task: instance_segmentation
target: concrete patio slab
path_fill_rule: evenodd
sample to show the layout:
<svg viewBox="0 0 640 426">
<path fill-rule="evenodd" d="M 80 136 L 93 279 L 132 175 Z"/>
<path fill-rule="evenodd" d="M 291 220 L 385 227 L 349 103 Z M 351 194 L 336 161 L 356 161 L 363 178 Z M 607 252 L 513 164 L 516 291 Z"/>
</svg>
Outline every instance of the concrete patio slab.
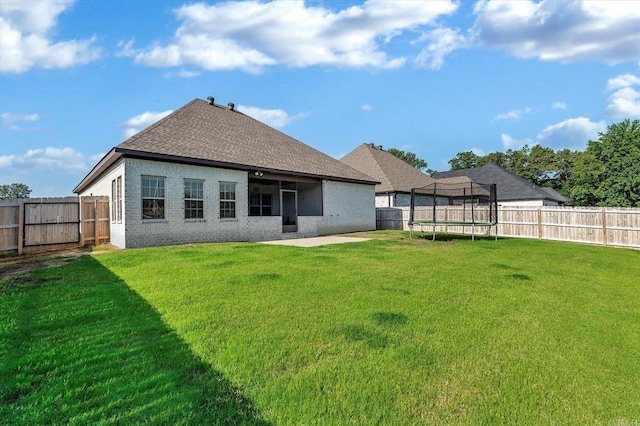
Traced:
<svg viewBox="0 0 640 426">
<path fill-rule="evenodd" d="M 321 237 L 300 238 L 259 242 L 263 244 L 280 245 L 302 247 L 314 247 L 332 244 L 337 244 L 368 241 L 370 238 L 345 237 L 341 236 L 319 236 Z"/>
</svg>

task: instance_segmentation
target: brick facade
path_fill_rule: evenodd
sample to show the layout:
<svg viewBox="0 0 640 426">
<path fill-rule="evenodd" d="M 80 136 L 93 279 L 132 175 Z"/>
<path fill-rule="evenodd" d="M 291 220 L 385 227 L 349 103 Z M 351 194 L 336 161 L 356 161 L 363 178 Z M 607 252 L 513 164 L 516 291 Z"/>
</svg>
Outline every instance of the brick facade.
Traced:
<svg viewBox="0 0 640 426">
<path fill-rule="evenodd" d="M 280 239 L 289 235 L 282 233 L 282 220 L 280 216 L 253 217 L 248 215 L 249 174 L 245 171 L 126 158 L 115 166 L 98 181 L 85 190 L 82 194 L 105 195 L 111 197 L 111 181 L 118 174 L 123 175 L 123 223 L 112 223 L 112 243 L 117 246 L 131 248 L 201 242 L 254 241 Z M 324 180 L 322 184 L 322 215 L 312 216 L 298 216 L 298 232 L 294 235 L 304 237 L 375 229 L 374 185 L 349 183 Z M 164 219 L 142 219 L 142 176 L 164 177 Z M 203 181 L 204 204 L 204 219 L 185 219 L 184 204 L 184 179 L 195 179 Z M 236 217 L 232 219 L 220 218 L 219 182 L 233 182 L 236 188 Z"/>
</svg>

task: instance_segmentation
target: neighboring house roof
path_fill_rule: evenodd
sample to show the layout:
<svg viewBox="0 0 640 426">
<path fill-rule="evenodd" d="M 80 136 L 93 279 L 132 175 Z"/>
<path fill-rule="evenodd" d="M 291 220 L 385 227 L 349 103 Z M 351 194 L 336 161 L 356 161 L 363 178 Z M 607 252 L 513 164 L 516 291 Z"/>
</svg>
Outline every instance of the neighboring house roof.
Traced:
<svg viewBox="0 0 640 426">
<path fill-rule="evenodd" d="M 477 168 L 461 169 L 444 172 L 439 172 L 433 175 L 436 179 L 460 176 L 466 176 L 472 180 L 479 183 L 496 183 L 497 187 L 497 201 L 536 200 L 544 199 L 555 201 L 559 203 L 565 203 L 569 200 L 550 188 L 543 188 L 536 185 L 506 169 L 493 163 Z"/>
<path fill-rule="evenodd" d="M 398 192 L 410 192 L 412 188 L 421 187 L 434 182 L 434 179 L 390 153 L 372 144 L 363 144 L 358 147 L 343 157 L 340 161 L 370 176 L 375 180 L 381 182 L 375 186 L 375 193 Z"/>
<path fill-rule="evenodd" d="M 469 177 L 465 176 L 454 176 L 452 177 L 439 178 L 435 180 L 437 183 L 454 184 L 467 184 L 473 182 Z"/>
<path fill-rule="evenodd" d="M 568 199 L 554 189 L 549 187 L 540 187 L 543 191 L 547 192 L 552 198 L 557 200 L 560 202 L 565 203 L 569 201 L 569 199 Z"/>
<path fill-rule="evenodd" d="M 80 183 L 73 191 L 77 193 L 83 190 L 105 170 L 123 156 L 154 160 L 246 170 L 252 170 L 289 175 L 331 179 L 341 181 L 371 184 L 378 183 L 365 174 L 309 146 L 238 111 L 198 99 L 194 100 L 113 148 Z"/>
</svg>

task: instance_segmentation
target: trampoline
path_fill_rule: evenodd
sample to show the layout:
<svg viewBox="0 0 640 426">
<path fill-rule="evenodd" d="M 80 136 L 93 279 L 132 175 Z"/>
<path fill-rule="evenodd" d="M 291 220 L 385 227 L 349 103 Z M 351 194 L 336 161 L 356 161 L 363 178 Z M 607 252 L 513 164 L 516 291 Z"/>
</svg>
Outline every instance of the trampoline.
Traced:
<svg viewBox="0 0 640 426">
<path fill-rule="evenodd" d="M 424 235 L 424 227 L 432 229 L 432 238 L 435 242 L 437 227 L 444 227 L 446 233 L 451 228 L 461 228 L 464 235 L 466 228 L 471 228 L 471 237 L 475 242 L 476 228 L 483 228 L 489 237 L 493 228 L 497 241 L 497 205 L 496 184 L 479 184 L 465 177 L 442 179 L 429 185 L 411 190 L 411 199 L 409 217 L 409 223 L 410 237 L 413 238 L 414 227 L 418 227 Z"/>
</svg>

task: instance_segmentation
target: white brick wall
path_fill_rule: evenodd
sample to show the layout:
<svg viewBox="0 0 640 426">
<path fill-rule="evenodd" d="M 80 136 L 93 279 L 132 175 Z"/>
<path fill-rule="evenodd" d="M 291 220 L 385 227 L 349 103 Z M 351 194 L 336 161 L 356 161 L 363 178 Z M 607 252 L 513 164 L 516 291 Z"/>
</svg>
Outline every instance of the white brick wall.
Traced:
<svg viewBox="0 0 640 426">
<path fill-rule="evenodd" d="M 196 242 L 237 241 L 259 241 L 283 238 L 281 217 L 248 217 L 248 174 L 244 171 L 169 163 L 127 158 L 117 164 L 81 195 L 111 195 L 111 181 L 118 175 L 123 175 L 123 215 L 124 223 L 111 225 L 111 243 L 119 247 L 128 248 L 167 245 Z M 324 180 L 323 185 L 323 216 L 298 216 L 298 236 L 313 236 L 375 229 L 375 201 L 374 186 Z M 164 176 L 165 186 L 165 218 L 160 220 L 142 220 L 141 178 L 143 176 Z M 184 219 L 184 178 L 203 180 L 204 198 L 204 219 Z M 219 214 L 219 185 L 220 181 L 236 183 L 236 219 L 220 219 Z"/>
<path fill-rule="evenodd" d="M 226 169 L 149 161 L 136 159 L 126 159 L 126 176 L 129 184 L 126 186 L 125 197 L 129 201 L 126 205 L 127 216 L 126 229 L 126 247 L 139 247 L 198 242 L 231 241 L 248 241 L 249 237 L 247 204 L 248 184 L 247 172 Z M 149 176 L 161 176 L 165 178 L 165 218 L 161 220 L 142 220 L 141 179 L 142 175 Z M 204 200 L 204 219 L 184 219 L 184 178 L 203 180 Z M 236 219 L 221 219 L 219 211 L 219 182 L 236 182 Z"/>
<path fill-rule="evenodd" d="M 375 230 L 376 225 L 375 208 L 375 194 L 373 185 L 365 185 L 324 180 L 324 215 L 323 220 L 318 223 L 317 235 L 321 235 L 371 230 Z"/>
</svg>

